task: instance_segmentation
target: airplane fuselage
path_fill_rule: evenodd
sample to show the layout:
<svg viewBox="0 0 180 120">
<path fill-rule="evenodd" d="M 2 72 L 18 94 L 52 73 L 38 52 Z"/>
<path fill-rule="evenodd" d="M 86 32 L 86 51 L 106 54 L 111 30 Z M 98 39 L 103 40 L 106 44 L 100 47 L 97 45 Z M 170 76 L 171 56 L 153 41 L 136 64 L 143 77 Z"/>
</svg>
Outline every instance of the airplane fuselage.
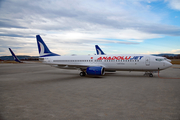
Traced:
<svg viewBox="0 0 180 120">
<path fill-rule="evenodd" d="M 82 68 L 88 66 L 101 66 L 106 70 L 125 71 L 156 71 L 165 69 L 171 66 L 172 64 L 165 59 L 167 58 L 155 56 L 150 55 L 134 54 L 122 54 L 120 55 L 85 55 L 79 56 L 81 55 L 75 56 L 61 56 L 43 57 L 45 58 L 41 57 L 40 58 L 44 63 L 54 65 L 58 65 L 63 67 L 66 66 L 65 68 L 71 67 L 82 66 Z"/>
</svg>

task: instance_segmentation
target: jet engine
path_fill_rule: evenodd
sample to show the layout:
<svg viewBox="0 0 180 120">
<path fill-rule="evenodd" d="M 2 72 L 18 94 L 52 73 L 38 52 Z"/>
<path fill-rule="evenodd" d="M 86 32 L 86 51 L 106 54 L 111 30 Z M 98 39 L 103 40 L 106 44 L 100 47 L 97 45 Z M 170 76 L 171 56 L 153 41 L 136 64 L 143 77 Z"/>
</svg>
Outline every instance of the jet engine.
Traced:
<svg viewBox="0 0 180 120">
<path fill-rule="evenodd" d="M 86 69 L 86 73 L 89 75 L 104 75 L 105 73 L 105 71 L 103 67 L 99 66 L 92 66 L 94 67 L 89 67 Z"/>
</svg>

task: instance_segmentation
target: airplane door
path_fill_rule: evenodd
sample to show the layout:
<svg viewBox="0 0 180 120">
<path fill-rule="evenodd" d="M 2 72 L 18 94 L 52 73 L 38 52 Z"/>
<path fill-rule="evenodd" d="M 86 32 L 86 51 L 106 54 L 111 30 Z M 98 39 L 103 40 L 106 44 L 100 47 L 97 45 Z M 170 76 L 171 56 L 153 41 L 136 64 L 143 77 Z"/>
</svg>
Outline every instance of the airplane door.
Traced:
<svg viewBox="0 0 180 120">
<path fill-rule="evenodd" d="M 146 57 L 145 60 L 146 67 L 147 66 L 151 65 L 150 64 L 150 57 Z"/>
</svg>

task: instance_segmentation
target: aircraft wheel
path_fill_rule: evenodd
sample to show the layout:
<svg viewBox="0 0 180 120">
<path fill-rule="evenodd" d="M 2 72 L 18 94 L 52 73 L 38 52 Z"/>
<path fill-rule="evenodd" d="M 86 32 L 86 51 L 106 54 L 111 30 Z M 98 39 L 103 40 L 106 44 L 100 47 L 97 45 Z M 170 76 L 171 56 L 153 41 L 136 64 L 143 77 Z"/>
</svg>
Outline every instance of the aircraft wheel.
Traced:
<svg viewBox="0 0 180 120">
<path fill-rule="evenodd" d="M 86 75 L 86 73 L 84 72 L 80 72 L 80 75 L 81 77 Z"/>
<path fill-rule="evenodd" d="M 151 73 L 150 72 L 149 77 L 153 77 L 153 74 Z"/>
</svg>

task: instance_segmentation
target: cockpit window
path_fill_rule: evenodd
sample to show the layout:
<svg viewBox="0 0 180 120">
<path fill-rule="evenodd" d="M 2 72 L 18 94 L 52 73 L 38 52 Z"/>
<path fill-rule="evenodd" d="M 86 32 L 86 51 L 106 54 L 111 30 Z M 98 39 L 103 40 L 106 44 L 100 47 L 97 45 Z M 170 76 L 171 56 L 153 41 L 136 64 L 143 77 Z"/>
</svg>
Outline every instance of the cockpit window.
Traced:
<svg viewBox="0 0 180 120">
<path fill-rule="evenodd" d="M 156 59 L 156 61 L 163 61 L 165 59 Z"/>
</svg>

